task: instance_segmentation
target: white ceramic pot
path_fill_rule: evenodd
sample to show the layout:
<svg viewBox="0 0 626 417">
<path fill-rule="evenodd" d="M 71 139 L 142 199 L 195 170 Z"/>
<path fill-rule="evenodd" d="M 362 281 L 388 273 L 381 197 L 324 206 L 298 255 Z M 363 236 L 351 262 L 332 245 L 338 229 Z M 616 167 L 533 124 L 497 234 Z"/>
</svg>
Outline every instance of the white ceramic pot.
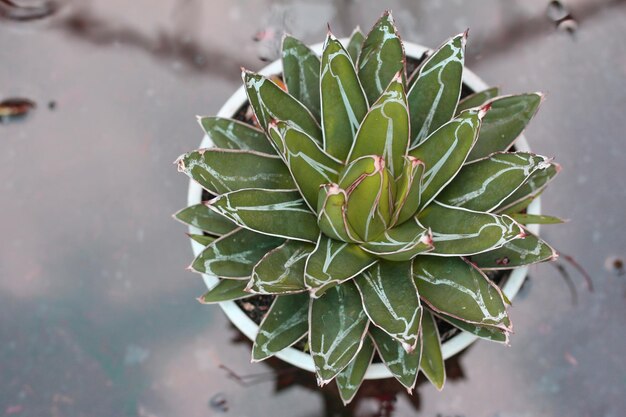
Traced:
<svg viewBox="0 0 626 417">
<path fill-rule="evenodd" d="M 233 301 L 219 303 L 222 309 L 234 325 L 251 340 L 255 340 L 258 330 L 258 325 L 251 320 Z M 277 357 L 293 365 L 308 371 L 314 372 L 314 364 L 310 355 L 300 350 L 290 347 L 276 354 Z M 462 332 L 442 344 L 442 351 L 444 359 L 449 358 L 467 347 L 478 338 L 467 332 Z M 526 277 L 528 268 L 524 267 L 512 271 L 502 288 L 504 293 L 510 300 L 514 299 Z M 242 85 L 224 104 L 216 116 L 231 117 L 248 101 Z M 465 68 L 463 74 L 463 82 L 474 91 L 480 91 L 485 89 L 489 86 L 472 72 Z M 393 377 L 385 365 L 381 363 L 371 364 L 365 375 L 365 379 L 377 379 Z M 190 181 L 188 196 L 188 205 L 194 205 L 202 202 L 202 188 L 197 182 Z M 407 57 L 419 59 L 428 48 L 408 42 L 403 42 Z M 282 73 L 282 60 L 277 60 L 262 69 L 260 73 L 264 75 L 274 75 Z M 520 151 L 530 151 L 528 144 L 523 135 L 516 140 L 516 149 Z M 540 214 L 540 199 L 536 198 L 527 209 L 529 214 Z M 202 274 L 206 284 L 210 289 L 218 283 L 218 278 L 212 275 Z M 211 140 L 206 134 L 201 143 L 200 148 L 208 148 L 214 146 Z M 195 257 L 203 250 L 203 246 L 192 240 L 191 243 Z M 321 55 L 322 49 L 322 43 L 312 46 L 313 51 Z M 535 234 L 539 233 L 539 225 L 529 225 L 528 229 Z M 198 228 L 189 227 L 190 233 L 202 233 Z"/>
</svg>

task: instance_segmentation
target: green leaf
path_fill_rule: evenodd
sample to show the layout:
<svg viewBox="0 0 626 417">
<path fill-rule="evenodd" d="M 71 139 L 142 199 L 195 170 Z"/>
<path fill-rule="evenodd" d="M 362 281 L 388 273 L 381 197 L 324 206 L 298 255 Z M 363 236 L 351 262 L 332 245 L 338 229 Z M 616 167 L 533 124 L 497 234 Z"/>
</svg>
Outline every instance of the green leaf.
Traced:
<svg viewBox="0 0 626 417">
<path fill-rule="evenodd" d="M 548 169 L 537 171 L 520 187 L 501 204 L 496 208 L 495 212 L 508 212 L 511 208 L 515 207 L 515 213 L 521 209 L 519 203 L 527 201 L 528 203 L 543 191 L 547 185 L 560 171 L 561 167 L 555 163 L 551 163 Z"/>
<path fill-rule="evenodd" d="M 204 246 L 206 246 L 210 244 L 215 241 L 216 237 L 209 236 L 202 234 L 188 234 L 189 237 L 193 240 Z"/>
<path fill-rule="evenodd" d="M 382 165 L 384 165 L 384 160 L 380 157 L 373 155 L 362 157 L 350 163 L 340 172 L 339 181 L 339 186 L 343 187 L 344 189 L 352 187 L 357 183 L 362 180 L 364 176 L 372 174 L 382 169 Z"/>
<path fill-rule="evenodd" d="M 421 199 L 421 185 L 422 179 L 425 169 L 424 163 L 418 159 L 411 156 L 404 157 L 404 165 L 402 173 L 396 181 L 396 196 L 394 208 L 394 212 L 392 216 L 391 225 L 402 224 L 415 215 L 419 207 Z"/>
<path fill-rule="evenodd" d="M 443 258 L 431 256 L 420 256 L 413 261 L 413 276 L 421 298 L 432 311 L 470 323 L 483 326 L 492 326 L 507 331 L 512 331 L 505 303 L 499 288 L 477 268 L 462 258 Z"/>
<path fill-rule="evenodd" d="M 240 299 L 253 296 L 255 294 L 248 293 L 244 291 L 246 285 L 246 281 L 225 279 L 226 280 L 220 280 L 213 288 L 197 299 L 202 304 L 210 304 Z"/>
<path fill-rule="evenodd" d="M 414 218 L 400 225 L 386 231 L 374 241 L 367 242 L 361 245 L 364 250 L 373 254 L 381 258 L 393 261 L 404 261 L 409 260 L 421 253 L 427 252 L 433 249 L 431 232 L 422 226 L 416 218 Z"/>
<path fill-rule="evenodd" d="M 482 159 L 464 165 L 454 179 L 438 196 L 438 201 L 453 206 L 462 207 L 473 210 L 489 212 L 498 206 L 526 182 L 533 173 L 539 170 L 544 170 L 550 167 L 549 160 L 545 157 L 525 152 L 517 152 L 513 153 L 496 153 Z"/>
<path fill-rule="evenodd" d="M 412 391 L 416 383 L 420 365 L 420 361 L 422 354 L 421 330 L 418 344 L 415 350 L 409 353 L 403 348 L 401 343 L 391 337 L 382 330 L 374 326 L 370 326 L 369 332 L 372 337 L 377 350 L 385 364 L 391 373 L 403 386 Z"/>
<path fill-rule="evenodd" d="M 303 43 L 292 36 L 287 35 L 283 38 L 282 47 L 282 56 L 284 80 L 289 94 L 305 105 L 318 121 L 320 118 L 320 94 L 319 90 L 320 76 L 320 59 L 310 48 Z"/>
<path fill-rule="evenodd" d="M 369 103 L 373 103 L 378 99 L 385 88 L 399 71 L 404 71 L 405 57 L 402 43 L 397 33 L 393 18 L 390 12 L 386 11 L 383 15 L 375 24 L 364 40 L 358 63 L 358 70 L 359 78 L 363 84 Z"/>
<path fill-rule="evenodd" d="M 409 151 L 409 155 L 423 162 L 426 167 L 422 180 L 420 208 L 426 207 L 437 195 L 455 176 L 464 163 L 476 140 L 484 112 L 483 110 L 469 110 L 444 125 L 433 133 L 418 146 Z"/>
<path fill-rule="evenodd" d="M 522 239 L 516 239 L 505 244 L 500 248 L 472 256 L 471 260 L 478 268 L 485 269 L 510 269 L 518 267 L 556 259 L 558 255 L 556 251 L 544 241 L 532 233 L 525 231 L 526 236 Z"/>
<path fill-rule="evenodd" d="M 365 337 L 363 341 L 363 345 L 357 354 L 347 367 L 336 376 L 336 381 L 342 401 L 346 405 L 351 402 L 362 383 L 366 372 L 374 356 L 374 346 L 370 337 Z"/>
<path fill-rule="evenodd" d="M 268 154 L 275 154 L 274 149 L 268 141 L 263 131 L 256 128 L 248 124 L 237 120 L 219 117 L 199 117 L 198 120 L 206 133 L 218 148 L 226 149 L 256 151 Z"/>
<path fill-rule="evenodd" d="M 431 55 L 427 59 L 417 70 L 410 83 L 410 87 L 407 96 L 411 117 L 411 143 L 414 147 L 424 141 L 430 134 L 449 121 L 454 116 L 461 90 L 464 61 L 464 54 L 467 32 L 456 36 L 445 43 Z"/>
<path fill-rule="evenodd" d="M 251 151 L 229 150 L 210 148 L 212 149 L 202 149 L 182 155 L 177 161 L 179 171 L 184 173 L 214 194 L 221 194 L 237 190 L 248 188 L 294 189 L 295 185 L 288 169 L 279 157 Z"/>
<path fill-rule="evenodd" d="M 382 261 L 363 273 L 354 280 L 363 300 L 363 306 L 372 323 L 379 327 L 392 337 L 400 342 L 407 352 L 411 352 L 417 347 L 418 337 L 422 315 L 422 309 L 416 286 L 412 278 L 412 267 L 410 261 L 400 262 Z"/>
<path fill-rule="evenodd" d="M 358 245 L 354 244 L 337 241 L 320 234 L 316 247 L 307 260 L 305 270 L 305 283 L 311 290 L 311 297 L 318 297 L 331 287 L 346 281 L 356 276 L 372 265 L 377 262 L 376 258 L 361 249 Z"/>
<path fill-rule="evenodd" d="M 298 240 L 315 242 L 319 233 L 316 217 L 307 207 L 299 192 L 287 190 L 245 189 L 221 195 L 210 202 L 210 208 L 220 214 L 230 219 L 237 224 L 245 228 L 264 234 Z"/>
<path fill-rule="evenodd" d="M 174 214 L 175 218 L 185 224 L 193 226 L 215 236 L 226 234 L 237 228 L 238 226 L 225 217 L 216 213 L 208 208 L 205 204 L 201 203 L 187 207 Z"/>
<path fill-rule="evenodd" d="M 255 265 L 247 290 L 259 294 L 282 294 L 302 292 L 307 290 L 304 283 L 304 272 L 306 260 L 309 254 L 313 251 L 315 246 L 313 244 L 296 241 L 288 241 L 268 253 Z"/>
<path fill-rule="evenodd" d="M 304 133 L 287 126 L 283 130 L 282 142 L 284 149 L 284 159 L 291 172 L 296 184 L 312 210 L 317 210 L 319 189 L 322 184 L 332 183 L 337 181 L 339 170 L 341 167 L 341 162 L 335 159 L 324 152 L 312 138 Z"/>
<path fill-rule="evenodd" d="M 192 269 L 198 272 L 210 274 L 224 278 L 245 279 L 250 277 L 254 267 L 263 257 L 266 253 L 282 244 L 285 240 L 265 235 L 240 228 L 216 240 L 205 248 L 192 263 Z"/>
<path fill-rule="evenodd" d="M 428 310 L 424 310 L 424 314 L 422 320 L 422 337 L 423 341 L 422 350 L 422 354 L 420 362 L 420 368 L 424 374 L 438 390 L 442 390 L 445 383 L 446 376 L 444 360 L 442 355 L 440 338 L 437 326 L 433 316 Z"/>
<path fill-rule="evenodd" d="M 471 94 L 459 101 L 456 111 L 457 115 L 466 110 L 476 107 L 480 107 L 486 103 L 490 100 L 498 96 L 499 92 L 499 87 L 493 87 L 488 89 L 478 92 Z"/>
<path fill-rule="evenodd" d="M 469 156 L 469 160 L 479 159 L 497 151 L 504 151 L 509 149 L 515 140 L 522 132 L 536 112 L 542 100 L 543 95 L 539 93 L 524 94 L 498 97 L 489 102 L 490 106 L 490 110 L 484 119 L 477 142 Z"/>
<path fill-rule="evenodd" d="M 365 37 L 358 26 L 352 33 L 350 38 L 346 49 L 354 63 L 358 63 L 358 58 L 360 54 L 363 44 Z"/>
<path fill-rule="evenodd" d="M 347 198 L 347 193 L 336 184 L 326 184 L 320 187 L 318 202 L 318 224 L 322 232 L 327 236 L 333 239 L 351 243 L 360 242 L 360 238 L 349 224 L 345 215 Z"/>
<path fill-rule="evenodd" d="M 523 213 L 514 213 L 509 216 L 519 223 L 524 225 L 529 224 L 558 224 L 563 223 L 566 221 L 554 216 L 542 215 L 538 215 Z"/>
<path fill-rule="evenodd" d="M 513 203 L 512 205 L 508 206 L 504 209 L 497 209 L 493 211 L 502 214 L 506 214 L 510 216 L 512 214 L 518 213 L 525 210 L 539 195 L 529 196 L 518 201 Z"/>
<path fill-rule="evenodd" d="M 361 123 L 347 161 L 350 162 L 365 155 L 382 155 L 386 165 L 394 178 L 399 176 L 403 167 L 409 140 L 409 117 L 408 110 L 401 73 L 399 71 L 389 84 L 383 94 L 373 105 Z"/>
<path fill-rule="evenodd" d="M 367 101 L 351 60 L 347 52 L 336 38 L 330 32 L 326 40 L 322 57 L 321 84 L 321 112 L 324 143 L 324 149 L 333 156 L 342 161 L 347 157 L 357 130 L 368 109 Z"/>
<path fill-rule="evenodd" d="M 473 211 L 466 209 L 449 206 L 434 202 L 421 213 L 418 218 L 421 223 L 432 230 L 434 249 L 431 253 L 443 256 L 459 256 L 472 255 L 501 247 L 506 243 L 523 235 L 521 227 L 509 216 Z"/>
<path fill-rule="evenodd" d="M 383 233 L 390 223 L 392 207 L 394 198 L 393 193 L 393 183 L 390 183 L 390 175 L 384 164 L 384 160 L 379 156 L 364 156 L 352 162 L 346 169 L 339 182 L 339 186 L 347 191 L 346 216 L 349 223 L 360 238 L 364 241 L 372 240 Z M 358 174 L 357 178 L 352 182 L 353 174 Z"/>
<path fill-rule="evenodd" d="M 269 123 L 273 120 L 281 120 L 286 121 L 320 142 L 322 141 L 322 135 L 320 127 L 315 118 L 305 106 L 278 86 L 273 82 L 264 76 L 247 71 L 243 71 L 242 76 L 249 101 L 253 109 L 257 119 L 262 128 L 267 130 Z"/>
<path fill-rule="evenodd" d="M 438 314 L 439 317 L 454 326 L 473 335 L 483 339 L 508 345 L 509 343 L 509 333 L 493 327 L 487 326 L 479 326 L 446 316 L 442 314 Z"/>
<path fill-rule="evenodd" d="M 368 319 L 362 307 L 360 295 L 353 282 L 348 282 L 331 288 L 320 298 L 312 300 L 309 318 L 309 344 L 316 370 L 318 383 L 321 387 L 329 382 L 351 362 L 361 347 L 368 327 Z"/>
<path fill-rule="evenodd" d="M 300 340 L 307 334 L 308 328 L 309 299 L 308 294 L 296 294 L 292 295 L 284 295 L 276 297 L 269 310 L 261 323 L 252 348 L 252 362 L 258 362 L 270 357 Z"/>
</svg>

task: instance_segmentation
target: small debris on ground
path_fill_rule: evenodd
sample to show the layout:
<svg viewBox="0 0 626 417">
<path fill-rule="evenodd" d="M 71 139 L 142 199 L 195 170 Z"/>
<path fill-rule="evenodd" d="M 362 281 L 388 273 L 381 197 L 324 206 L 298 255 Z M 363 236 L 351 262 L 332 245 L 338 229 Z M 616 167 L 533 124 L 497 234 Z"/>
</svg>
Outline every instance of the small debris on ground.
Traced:
<svg viewBox="0 0 626 417">
<path fill-rule="evenodd" d="M 21 119 L 25 117 L 29 112 L 33 110 L 36 106 L 35 102 L 25 98 L 16 97 L 14 98 L 10 98 L 0 101 L 0 123 L 4 123 Z"/>
<path fill-rule="evenodd" d="M 224 413 L 228 411 L 228 404 L 226 398 L 223 393 L 216 393 L 209 401 L 209 407 L 213 410 Z"/>
<path fill-rule="evenodd" d="M 563 2 L 558 0 L 554 0 L 549 3 L 547 10 L 547 15 L 549 19 L 553 22 L 558 30 L 566 32 L 573 35 L 578 28 L 578 22 L 574 18 L 569 9 Z"/>
<path fill-rule="evenodd" d="M 610 272 L 612 272 L 618 276 L 623 276 L 625 272 L 624 260 L 622 258 L 615 256 L 609 256 L 605 261 L 605 268 Z"/>
</svg>

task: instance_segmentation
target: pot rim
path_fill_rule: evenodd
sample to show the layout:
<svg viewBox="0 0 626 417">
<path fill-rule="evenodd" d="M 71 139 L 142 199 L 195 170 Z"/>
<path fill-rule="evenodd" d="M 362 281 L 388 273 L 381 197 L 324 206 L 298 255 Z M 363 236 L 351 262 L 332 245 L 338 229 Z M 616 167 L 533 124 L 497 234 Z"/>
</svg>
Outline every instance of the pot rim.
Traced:
<svg viewBox="0 0 626 417">
<path fill-rule="evenodd" d="M 253 342 L 258 332 L 258 326 L 233 300 L 219 303 L 222 309 L 232 323 Z M 309 354 L 292 347 L 288 347 L 274 355 L 282 360 L 300 368 L 311 372 L 315 371 L 313 360 Z M 479 338 L 467 332 L 463 331 L 442 344 L 442 352 L 444 360 L 449 358 L 466 348 Z M 509 300 L 513 300 L 525 280 L 528 270 L 527 266 L 512 270 L 502 287 L 503 292 Z M 223 105 L 217 114 L 218 117 L 232 117 L 247 100 L 245 90 L 242 84 L 235 92 Z M 474 73 L 465 67 L 463 71 L 463 83 L 474 91 L 480 91 L 490 87 Z M 393 377 L 384 363 L 376 363 L 370 365 L 365 375 L 364 379 L 379 379 Z M 202 186 L 190 179 L 188 194 L 188 205 L 194 205 L 202 202 Z M 403 41 L 406 56 L 417 59 L 430 49 L 415 43 Z M 282 62 L 279 58 L 262 69 L 259 73 L 267 76 L 282 73 Z M 531 149 L 522 133 L 514 143 L 518 150 L 527 152 Z M 528 214 L 541 214 L 541 202 L 538 196 L 527 208 Z M 207 274 L 202 274 L 203 279 L 208 288 L 213 288 L 219 281 L 218 277 Z M 192 249 L 195 257 L 205 248 L 191 239 Z M 200 145 L 201 149 L 214 146 L 209 136 L 205 135 Z M 319 56 L 322 52 L 323 42 L 310 46 Z M 540 228 L 538 224 L 533 224 L 526 227 L 534 234 L 538 234 Z M 189 225 L 189 232 L 193 234 L 203 233 L 197 228 Z M 347 42 L 348 38 L 342 38 L 340 42 Z"/>
</svg>

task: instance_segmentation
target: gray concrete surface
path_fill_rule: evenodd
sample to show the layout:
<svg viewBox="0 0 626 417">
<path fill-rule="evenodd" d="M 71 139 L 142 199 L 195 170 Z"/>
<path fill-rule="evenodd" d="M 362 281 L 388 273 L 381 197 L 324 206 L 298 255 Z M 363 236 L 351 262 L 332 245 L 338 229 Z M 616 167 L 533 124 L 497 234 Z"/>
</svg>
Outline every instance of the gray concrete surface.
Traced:
<svg viewBox="0 0 626 417">
<path fill-rule="evenodd" d="M 386 6 L 392 9 L 405 39 L 433 46 L 469 27 L 468 65 L 486 80 L 507 92 L 544 91 L 548 97 L 526 135 L 535 151 L 555 157 L 565 168 L 543 199 L 545 213 L 572 219 L 566 225 L 545 227 L 543 235 L 561 251 L 574 256 L 592 275 L 596 291 L 588 292 L 580 275 L 571 272 L 578 299 L 574 305 L 568 285 L 549 264 L 532 268 L 530 283 L 511 309 L 516 331 L 510 348 L 480 342 L 459 360 L 463 377 L 451 380 L 441 394 L 427 385 L 419 386 L 419 408 L 400 395 L 393 416 L 536 417 L 620 417 L 626 408 L 626 276 L 613 268 L 613 258 L 626 258 L 625 211 L 626 5 L 624 1 L 574 0 L 566 2 L 579 26 L 573 35 L 557 29 L 546 15 L 548 1 L 422 1 L 412 0 L 260 1 L 226 0 L 148 1 L 95 0 L 58 2 L 60 9 L 48 18 L 20 22 L 7 19 L 8 2 L 0 2 L 0 98 L 18 97 L 33 99 L 38 107 L 23 121 L 0 125 L 0 416 L 167 416 L 310 417 L 327 415 L 328 399 L 306 387 L 312 378 L 276 393 L 270 366 L 249 363 L 249 345 L 232 341 L 237 336 L 219 309 L 200 306 L 193 298 L 205 290 L 199 276 L 184 271 L 192 256 L 183 228 L 169 217 L 185 204 L 187 180 L 170 164 L 180 154 L 197 146 L 201 137 L 194 115 L 214 113 L 239 84 L 239 66 L 257 69 L 276 56 L 276 34 L 286 30 L 310 42 L 322 41 L 327 21 L 338 35 L 347 35 L 357 23 L 367 29 Z M 264 373 L 269 380 L 245 387 L 229 378 L 221 363 L 241 375 Z M 376 399 L 364 399 L 353 415 L 372 416 L 380 406 Z M 259 31 L 270 35 L 263 41 L 252 40 Z M 39 0 L 21 1 L 16 4 L 34 5 Z"/>
</svg>

